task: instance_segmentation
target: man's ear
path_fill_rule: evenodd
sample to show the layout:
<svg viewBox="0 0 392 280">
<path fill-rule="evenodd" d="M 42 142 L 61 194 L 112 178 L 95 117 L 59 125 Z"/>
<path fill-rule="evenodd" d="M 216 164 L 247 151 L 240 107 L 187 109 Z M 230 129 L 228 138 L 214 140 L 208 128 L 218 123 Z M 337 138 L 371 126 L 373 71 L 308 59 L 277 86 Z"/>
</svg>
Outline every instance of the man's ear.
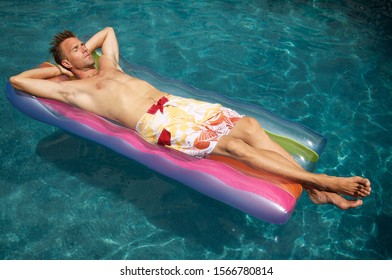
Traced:
<svg viewBox="0 0 392 280">
<path fill-rule="evenodd" d="M 61 64 L 64 68 L 69 69 L 73 68 L 72 67 L 72 65 L 68 60 L 64 59 L 61 61 Z"/>
</svg>

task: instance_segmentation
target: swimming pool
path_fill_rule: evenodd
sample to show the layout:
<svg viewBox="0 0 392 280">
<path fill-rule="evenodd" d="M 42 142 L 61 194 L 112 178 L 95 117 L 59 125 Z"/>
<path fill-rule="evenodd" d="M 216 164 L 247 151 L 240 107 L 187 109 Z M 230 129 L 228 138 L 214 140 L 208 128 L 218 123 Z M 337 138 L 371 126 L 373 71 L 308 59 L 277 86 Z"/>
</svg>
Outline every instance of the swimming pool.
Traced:
<svg viewBox="0 0 392 280">
<path fill-rule="evenodd" d="M 2 1 L 0 5 L 1 21 L 1 85 L 3 89 L 9 76 L 36 65 L 47 58 L 48 43 L 58 30 L 70 29 L 81 35 L 91 34 L 106 26 L 113 26 L 117 33 L 122 55 L 134 64 L 146 66 L 164 76 L 180 80 L 199 88 L 220 92 L 242 102 L 256 103 L 288 119 L 302 123 L 324 134 L 329 140 L 316 171 L 345 176 L 356 174 L 369 177 L 373 184 L 373 193 L 360 208 L 343 212 L 330 206 L 314 206 L 304 194 L 288 223 L 282 226 L 267 224 L 200 194 L 104 148 L 28 118 L 16 111 L 1 94 L 0 143 L 1 159 L 0 182 L 0 259 L 391 259 L 392 245 L 389 235 L 392 213 L 390 184 L 392 155 L 390 146 L 392 117 L 391 109 L 391 33 L 387 28 L 392 16 L 389 1 L 339 1 L 244 1 L 134 1 L 59 1 L 36 1 L 34 11 L 29 11 L 27 2 Z"/>
</svg>

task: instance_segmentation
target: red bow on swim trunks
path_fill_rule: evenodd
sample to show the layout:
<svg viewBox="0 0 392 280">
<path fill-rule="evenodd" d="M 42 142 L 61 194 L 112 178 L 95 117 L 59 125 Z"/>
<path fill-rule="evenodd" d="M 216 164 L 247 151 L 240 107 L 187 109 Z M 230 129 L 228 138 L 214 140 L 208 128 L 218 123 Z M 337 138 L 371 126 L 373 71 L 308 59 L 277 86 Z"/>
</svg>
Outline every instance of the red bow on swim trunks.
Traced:
<svg viewBox="0 0 392 280">
<path fill-rule="evenodd" d="M 168 102 L 169 100 L 165 97 L 161 97 L 156 104 L 153 104 L 147 112 L 147 113 L 152 114 L 154 115 L 159 109 L 162 114 L 163 112 L 164 104 Z"/>
</svg>

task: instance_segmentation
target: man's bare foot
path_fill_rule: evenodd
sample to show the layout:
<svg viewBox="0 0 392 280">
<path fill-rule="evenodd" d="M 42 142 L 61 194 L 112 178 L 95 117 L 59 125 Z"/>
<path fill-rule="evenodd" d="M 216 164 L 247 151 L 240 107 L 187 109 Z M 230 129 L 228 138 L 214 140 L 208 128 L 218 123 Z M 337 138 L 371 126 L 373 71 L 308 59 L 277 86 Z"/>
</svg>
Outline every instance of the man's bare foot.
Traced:
<svg viewBox="0 0 392 280">
<path fill-rule="evenodd" d="M 334 205 L 343 210 L 348 210 L 346 209 L 354 208 L 359 206 L 363 204 L 362 200 L 348 200 L 336 193 L 323 191 L 320 191 L 316 189 L 305 189 L 308 193 L 309 197 L 312 201 L 313 203 L 318 204 L 330 204 Z"/>
<path fill-rule="evenodd" d="M 341 195 L 345 195 L 357 198 L 363 198 L 371 194 L 370 180 L 358 176 L 343 178 L 345 177 L 336 177 L 324 175 L 320 175 L 317 179 L 317 184 L 313 185 L 313 187 L 321 191 L 331 192 L 336 193 Z"/>
</svg>

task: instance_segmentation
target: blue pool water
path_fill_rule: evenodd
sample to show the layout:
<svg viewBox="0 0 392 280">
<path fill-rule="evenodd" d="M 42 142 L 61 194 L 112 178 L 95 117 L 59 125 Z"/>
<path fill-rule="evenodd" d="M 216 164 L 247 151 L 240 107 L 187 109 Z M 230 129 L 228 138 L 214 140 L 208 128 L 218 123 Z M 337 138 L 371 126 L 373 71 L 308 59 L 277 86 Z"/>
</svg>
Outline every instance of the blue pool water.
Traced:
<svg viewBox="0 0 392 280">
<path fill-rule="evenodd" d="M 145 66 L 164 76 L 180 80 L 199 88 L 220 92 L 241 102 L 256 103 L 286 118 L 311 127 L 328 137 L 328 144 L 315 171 L 335 175 L 348 176 L 356 174 L 367 177 L 372 181 L 373 193 L 359 209 L 342 211 L 330 206 L 315 206 L 304 193 L 287 225 L 278 226 L 266 223 L 198 193 L 102 147 L 26 117 L 14 109 L 2 94 L 0 98 L 0 259 L 392 259 L 391 225 L 392 221 L 392 198 L 391 181 L 392 79 L 391 33 L 392 1 L 341 0 L 337 1 L 259 1 L 255 0 L 233 1 L 13 1 L 3 0 L 0 4 L 0 36 L 1 88 L 5 88 L 9 76 L 35 66 L 48 58 L 48 43 L 57 31 L 69 28 L 80 35 L 91 34 L 106 26 L 113 26 L 116 30 L 122 55 L 134 64 Z"/>
</svg>

